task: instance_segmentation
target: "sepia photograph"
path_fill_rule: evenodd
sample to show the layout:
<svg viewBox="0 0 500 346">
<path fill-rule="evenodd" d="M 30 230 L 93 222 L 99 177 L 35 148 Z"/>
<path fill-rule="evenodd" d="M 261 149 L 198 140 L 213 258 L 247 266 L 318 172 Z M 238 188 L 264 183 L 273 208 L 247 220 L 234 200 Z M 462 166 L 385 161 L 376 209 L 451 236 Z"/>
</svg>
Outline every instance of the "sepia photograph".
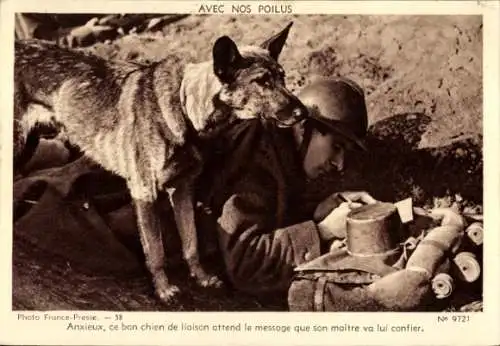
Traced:
<svg viewBox="0 0 500 346">
<path fill-rule="evenodd" d="M 106 13 L 16 12 L 14 32 L 12 139 L 12 311 L 86 311 L 351 312 L 483 312 L 483 307 L 483 211 L 483 72 L 483 17 L 479 15 L 284 14 Z"/>
</svg>

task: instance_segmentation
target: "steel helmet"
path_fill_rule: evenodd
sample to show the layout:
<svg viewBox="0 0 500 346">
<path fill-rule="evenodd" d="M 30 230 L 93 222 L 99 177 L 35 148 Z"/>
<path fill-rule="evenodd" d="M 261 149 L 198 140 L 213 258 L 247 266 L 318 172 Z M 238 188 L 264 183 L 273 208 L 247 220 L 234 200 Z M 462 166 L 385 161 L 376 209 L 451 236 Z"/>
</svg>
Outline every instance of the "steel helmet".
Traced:
<svg viewBox="0 0 500 346">
<path fill-rule="evenodd" d="M 368 119 L 363 89 L 356 83 L 350 79 L 338 77 L 340 78 L 323 78 L 315 81 L 305 87 L 299 92 L 298 96 L 301 101 L 309 110 L 309 121 L 318 122 L 318 125 L 342 137 L 352 143 L 359 148 L 366 150 L 363 140 L 367 132 Z"/>
</svg>

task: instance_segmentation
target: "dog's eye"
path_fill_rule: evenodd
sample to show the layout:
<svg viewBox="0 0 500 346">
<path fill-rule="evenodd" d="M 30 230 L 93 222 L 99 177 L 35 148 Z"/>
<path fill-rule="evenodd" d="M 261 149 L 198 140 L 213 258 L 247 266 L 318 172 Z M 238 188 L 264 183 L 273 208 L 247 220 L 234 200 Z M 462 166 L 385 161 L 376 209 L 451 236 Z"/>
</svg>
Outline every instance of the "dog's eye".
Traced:
<svg viewBox="0 0 500 346">
<path fill-rule="evenodd" d="M 263 75 L 258 77 L 254 79 L 255 82 L 261 86 L 271 87 L 271 79 L 269 74 L 265 74 Z"/>
</svg>

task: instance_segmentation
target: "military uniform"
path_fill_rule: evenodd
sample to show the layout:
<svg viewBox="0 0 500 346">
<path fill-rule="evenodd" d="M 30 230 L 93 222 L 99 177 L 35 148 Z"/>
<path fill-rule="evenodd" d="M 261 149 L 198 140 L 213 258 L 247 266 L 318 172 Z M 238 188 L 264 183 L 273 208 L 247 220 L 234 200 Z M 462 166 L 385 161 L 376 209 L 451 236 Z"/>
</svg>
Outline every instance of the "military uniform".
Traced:
<svg viewBox="0 0 500 346">
<path fill-rule="evenodd" d="M 224 260 L 226 272 L 235 287 L 246 292 L 257 293 L 276 290 L 281 291 L 287 290 L 291 282 L 294 268 L 298 265 L 320 256 L 320 240 L 315 223 L 305 216 L 309 212 L 301 209 L 300 197 L 303 189 L 304 176 L 298 161 L 296 146 L 289 130 L 269 129 L 265 130 L 256 122 L 238 127 L 216 144 L 226 148 L 230 145 L 234 145 L 226 156 L 213 159 L 214 166 L 207 167 L 207 171 L 200 181 L 201 185 L 198 195 L 205 207 L 204 225 L 198 225 L 202 233 L 207 226 L 216 231 L 220 251 Z M 212 151 L 218 153 L 216 148 Z"/>
<path fill-rule="evenodd" d="M 346 290 L 329 279 L 328 269 L 325 265 L 325 272 L 318 271 L 310 275 L 296 275 L 295 268 L 320 256 L 326 244 L 321 241 L 316 223 L 312 220 L 314 210 L 303 209 L 302 197 L 305 179 L 299 160 L 296 145 L 288 130 L 265 129 L 255 124 L 243 126 L 224 138 L 220 144 L 225 148 L 230 142 L 235 145 L 226 157 L 213 160 L 218 168 L 209 167 L 202 179 L 198 197 L 204 197 L 203 220 L 198 226 L 202 233 L 209 227 L 217 234 L 220 253 L 223 258 L 227 275 L 235 288 L 250 294 L 261 295 L 268 293 L 277 293 L 288 299 L 290 310 L 304 311 L 327 310 L 338 311 L 361 310 L 385 310 L 361 289 Z M 331 210 L 343 201 L 334 194 L 329 203 Z"/>
</svg>

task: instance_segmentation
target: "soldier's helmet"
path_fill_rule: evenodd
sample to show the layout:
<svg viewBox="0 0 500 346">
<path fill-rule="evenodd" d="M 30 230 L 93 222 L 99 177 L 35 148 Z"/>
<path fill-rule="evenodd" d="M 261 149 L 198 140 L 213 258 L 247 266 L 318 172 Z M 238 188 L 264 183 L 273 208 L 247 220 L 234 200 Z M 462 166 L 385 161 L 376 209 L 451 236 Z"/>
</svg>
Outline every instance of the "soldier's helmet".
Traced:
<svg viewBox="0 0 500 346">
<path fill-rule="evenodd" d="M 368 123 L 365 96 L 362 88 L 356 83 L 349 79 L 340 77 L 338 78 L 318 79 L 302 89 L 297 96 L 309 110 L 309 117 L 313 122 L 317 122 L 318 127 L 335 134 L 353 144 L 358 149 L 367 150 L 363 139 L 366 136 Z"/>
</svg>

